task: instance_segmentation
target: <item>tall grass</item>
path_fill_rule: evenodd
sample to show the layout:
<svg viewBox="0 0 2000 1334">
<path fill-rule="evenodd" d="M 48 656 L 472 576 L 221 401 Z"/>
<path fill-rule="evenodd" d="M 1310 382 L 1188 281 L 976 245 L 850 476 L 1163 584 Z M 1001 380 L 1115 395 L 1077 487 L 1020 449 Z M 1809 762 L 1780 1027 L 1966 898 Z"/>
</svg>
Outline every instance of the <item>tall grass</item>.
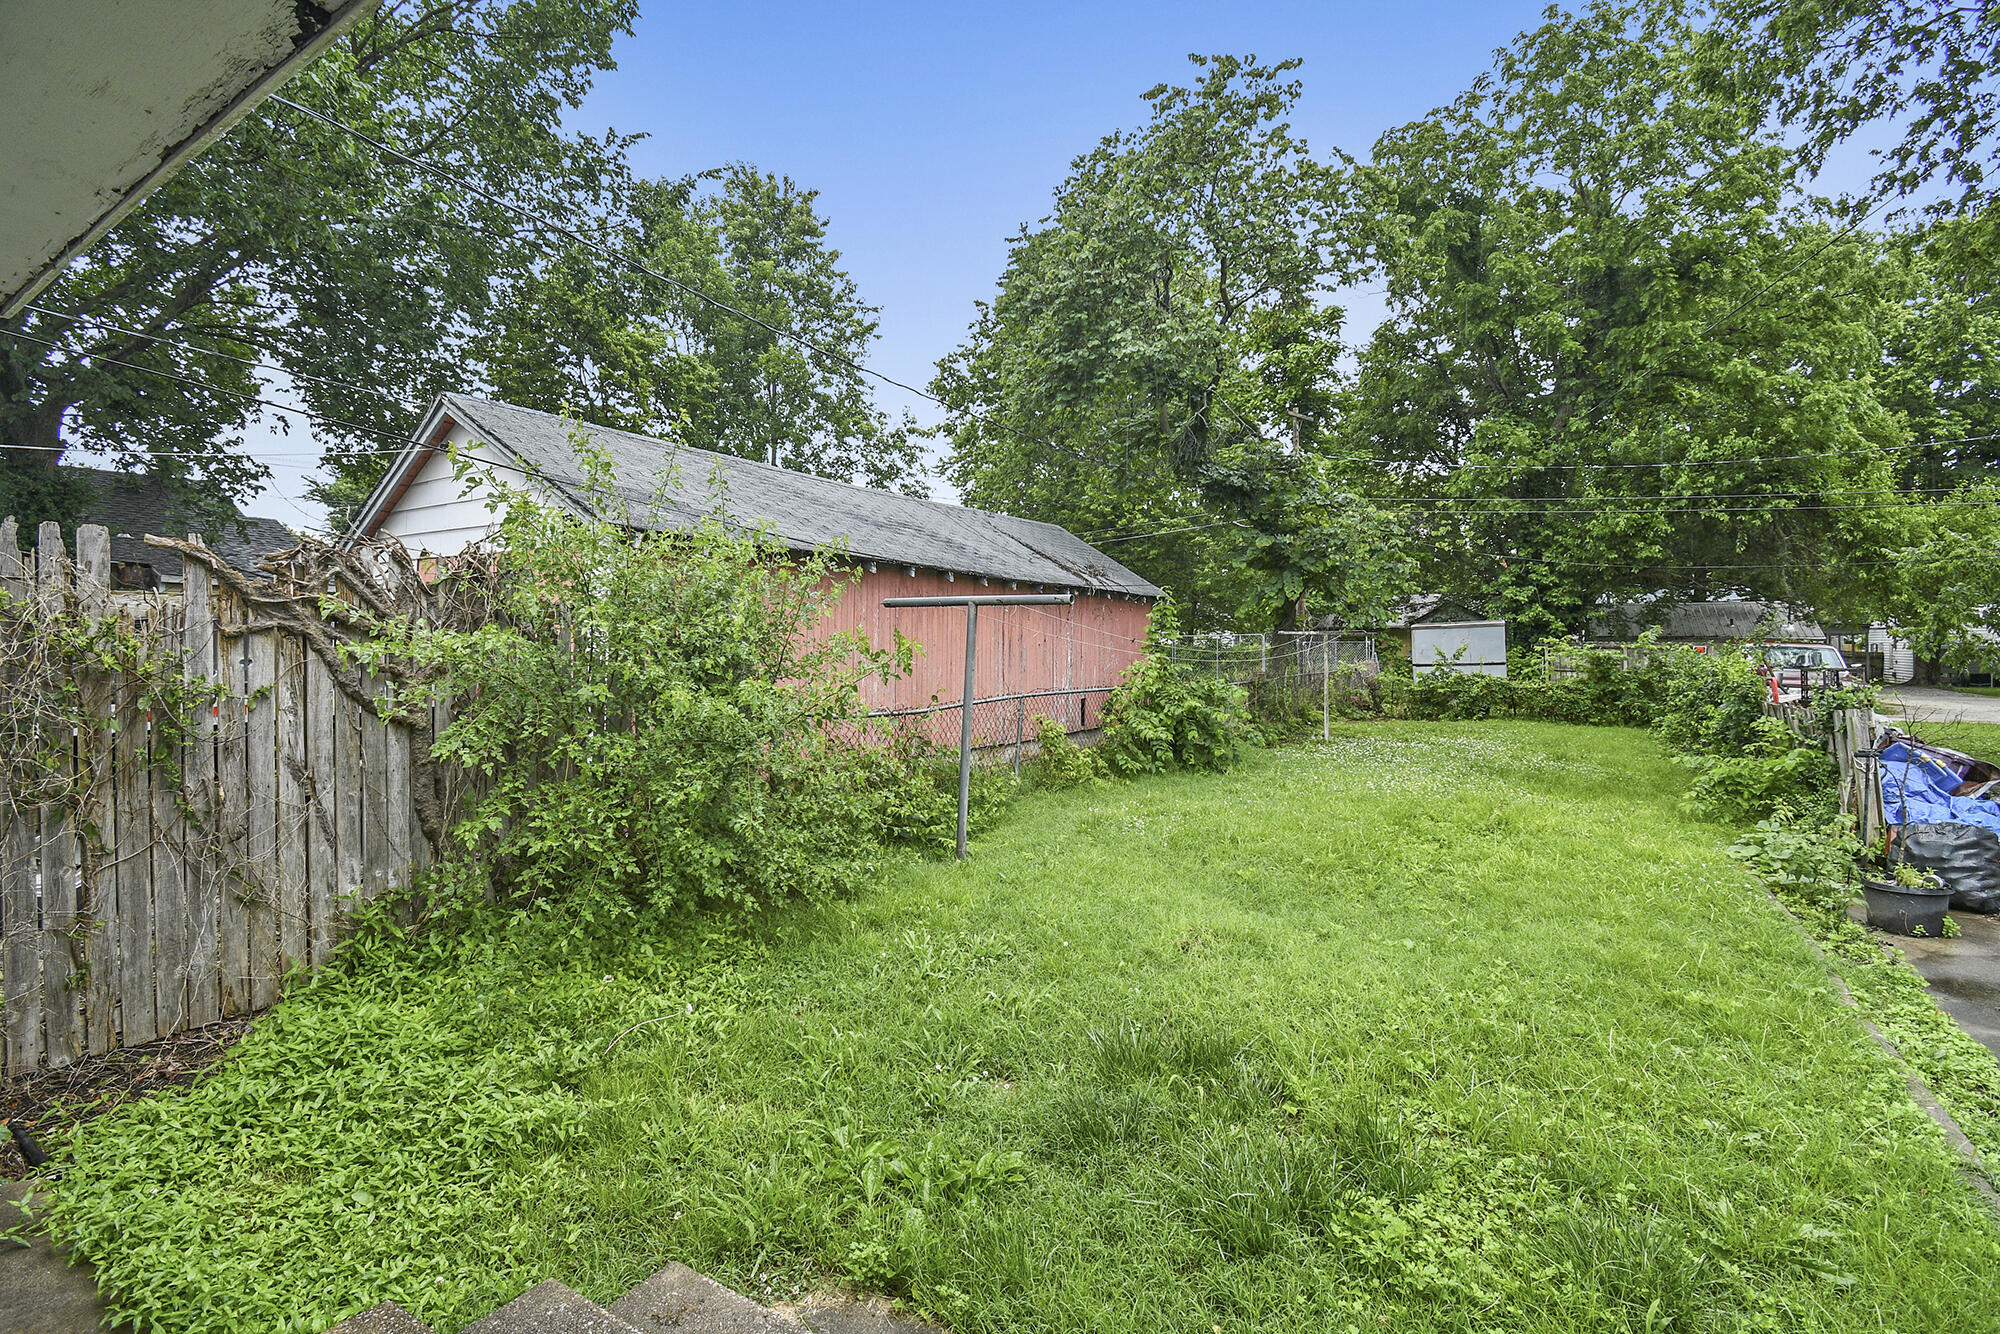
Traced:
<svg viewBox="0 0 2000 1334">
<path fill-rule="evenodd" d="M 1964 1331 L 2000 1329 L 2000 1243 L 1934 1127 L 1909 1101 L 1901 1076 L 1838 1003 L 1798 931 L 1722 852 L 1731 832 L 1678 814 L 1681 775 L 1641 732 L 1494 722 L 1346 727 L 1332 743 L 1263 754 L 1228 776 L 1172 777 L 1029 796 L 965 865 L 907 859 L 855 900 L 634 940 L 618 960 L 539 961 L 504 933 L 420 964 L 383 960 L 312 986 L 249 1040 L 237 1062 L 197 1091 L 96 1123 L 63 1187 L 56 1230 L 97 1262 L 124 1309 L 175 1329 L 302 1328 L 390 1296 L 449 1331 L 541 1276 L 608 1298 L 675 1258 L 761 1298 L 837 1282 L 889 1293 L 961 1330 Z"/>
</svg>

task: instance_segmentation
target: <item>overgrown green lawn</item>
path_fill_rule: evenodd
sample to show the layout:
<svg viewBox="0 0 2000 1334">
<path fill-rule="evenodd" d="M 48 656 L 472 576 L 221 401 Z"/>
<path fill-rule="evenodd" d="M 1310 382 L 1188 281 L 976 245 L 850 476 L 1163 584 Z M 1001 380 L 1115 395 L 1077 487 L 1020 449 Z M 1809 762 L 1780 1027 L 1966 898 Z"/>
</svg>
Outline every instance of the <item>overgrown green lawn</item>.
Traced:
<svg viewBox="0 0 2000 1334">
<path fill-rule="evenodd" d="M 672 1257 L 761 1296 L 845 1278 L 970 1330 L 1988 1330 L 2000 1328 L 1997 1233 L 1896 1070 L 1840 1005 L 1796 927 L 1722 852 L 1732 834 L 1678 813 L 1684 777 L 1641 732 L 1492 722 L 1349 727 L 1330 744 L 1263 753 L 1226 778 L 1180 777 L 1027 797 L 962 865 L 896 859 L 861 899 L 631 945 L 615 963 L 524 963 L 517 930 L 431 960 L 383 951 L 287 1001 L 215 1079 L 93 1125 L 61 1190 L 56 1229 L 94 1260 L 123 1309 L 173 1329 L 311 1329 L 386 1297 L 451 1330 L 543 1276 L 607 1299 Z"/>
</svg>

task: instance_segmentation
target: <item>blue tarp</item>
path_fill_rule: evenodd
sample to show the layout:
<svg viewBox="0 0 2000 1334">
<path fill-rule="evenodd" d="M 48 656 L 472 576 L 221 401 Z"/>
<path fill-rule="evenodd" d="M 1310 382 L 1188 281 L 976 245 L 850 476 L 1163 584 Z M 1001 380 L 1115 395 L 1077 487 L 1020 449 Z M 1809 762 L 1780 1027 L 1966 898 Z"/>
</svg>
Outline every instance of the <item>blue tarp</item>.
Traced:
<svg viewBox="0 0 2000 1334">
<path fill-rule="evenodd" d="M 1902 741 L 1892 741 L 1880 750 L 1880 769 L 1885 815 L 1889 824 L 1954 823 L 1970 824 L 2000 832 L 2000 802 L 1989 798 L 1959 797 L 1950 795 L 1965 779 L 1941 757 Z"/>
</svg>

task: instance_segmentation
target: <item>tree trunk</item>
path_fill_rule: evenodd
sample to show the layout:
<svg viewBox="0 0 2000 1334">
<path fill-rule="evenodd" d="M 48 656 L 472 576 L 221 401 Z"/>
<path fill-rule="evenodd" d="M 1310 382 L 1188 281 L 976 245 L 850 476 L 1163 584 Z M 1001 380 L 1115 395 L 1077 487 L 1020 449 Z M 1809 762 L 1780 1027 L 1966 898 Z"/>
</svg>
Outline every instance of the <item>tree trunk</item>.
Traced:
<svg viewBox="0 0 2000 1334">
<path fill-rule="evenodd" d="M 46 403 L 14 419 L 5 429 L 5 438 L 0 440 L 0 445 L 7 447 L 9 464 L 23 471 L 54 472 L 60 462 L 64 448 L 60 432 L 61 419 L 67 406 Z"/>
</svg>

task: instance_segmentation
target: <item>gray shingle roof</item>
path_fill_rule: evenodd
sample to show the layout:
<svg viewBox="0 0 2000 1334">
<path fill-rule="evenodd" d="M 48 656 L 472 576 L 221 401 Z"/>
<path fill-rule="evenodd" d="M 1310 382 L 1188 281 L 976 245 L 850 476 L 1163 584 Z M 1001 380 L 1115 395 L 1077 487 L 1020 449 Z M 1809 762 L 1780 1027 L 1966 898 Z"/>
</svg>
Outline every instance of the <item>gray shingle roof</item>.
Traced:
<svg viewBox="0 0 2000 1334">
<path fill-rule="evenodd" d="M 1824 640 L 1822 628 L 1808 619 L 1805 612 L 1779 603 L 1755 600 L 1716 600 L 1660 604 L 1622 603 L 1599 608 L 1591 615 L 1589 629 L 1593 638 L 1632 639 L 1649 627 L 1660 626 L 1662 639 L 1669 641 L 1718 641 L 1758 638 L 1761 627 L 1778 640 Z"/>
<path fill-rule="evenodd" d="M 113 563 L 130 562 L 151 566 L 164 581 L 180 581 L 183 562 L 179 553 L 147 545 L 145 535 L 183 537 L 198 530 L 213 550 L 233 568 L 253 577 L 265 577 L 257 562 L 261 556 L 294 548 L 299 540 L 284 524 L 269 519 L 239 516 L 239 520 L 211 526 L 191 523 L 178 499 L 164 482 L 144 474 L 66 466 L 64 472 L 88 481 L 95 494 L 82 513 L 82 523 L 104 525 L 109 531 L 109 554 Z"/>
<path fill-rule="evenodd" d="M 796 551 L 843 546 L 850 557 L 1031 583 L 1157 597 L 1162 590 L 1059 526 L 820 478 L 752 460 L 675 445 L 645 435 L 582 424 L 592 442 L 609 453 L 618 485 L 642 526 L 667 530 L 691 526 L 715 510 L 711 480 L 719 471 L 729 514 L 740 521 L 769 525 L 775 536 Z M 490 443 L 506 448 L 556 482 L 573 504 L 584 507 L 577 489 L 560 483 L 577 476 L 578 467 L 569 432 L 580 424 L 554 415 L 459 395 L 445 395 L 441 401 L 447 414 Z M 660 474 L 670 458 L 677 467 L 672 483 L 654 504 Z"/>
</svg>

